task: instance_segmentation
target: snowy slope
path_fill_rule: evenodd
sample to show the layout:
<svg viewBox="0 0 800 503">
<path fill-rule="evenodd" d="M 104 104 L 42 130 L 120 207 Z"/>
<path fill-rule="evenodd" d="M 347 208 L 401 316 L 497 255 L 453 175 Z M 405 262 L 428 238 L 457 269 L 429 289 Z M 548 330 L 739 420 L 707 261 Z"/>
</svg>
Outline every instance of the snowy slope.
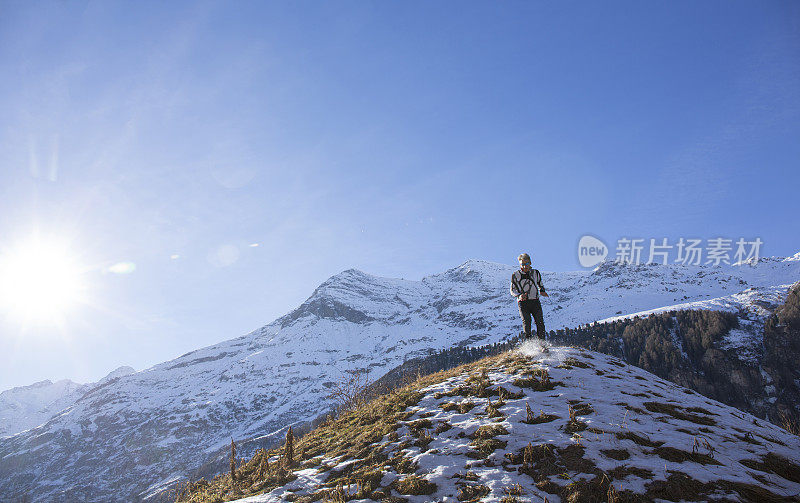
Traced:
<svg viewBox="0 0 800 503">
<path fill-rule="evenodd" d="M 402 418 L 365 458 L 317 456 L 306 461 L 296 472 L 297 479 L 257 496 L 240 499 L 236 503 L 260 503 L 286 501 L 314 501 L 338 493 L 354 495 L 353 501 L 372 502 L 388 497 L 405 498 L 411 503 L 474 501 L 516 501 L 523 502 L 596 501 L 589 497 L 607 497 L 610 488 L 621 501 L 683 500 L 704 502 L 711 496 L 736 501 L 790 501 L 800 495 L 800 439 L 771 424 L 676 385 L 606 355 L 574 348 L 553 348 L 545 355 L 529 342 L 518 351 L 523 358 L 499 358 L 486 361 L 485 393 L 479 393 L 480 370 L 466 371 L 421 389 L 422 397 L 398 416 Z M 342 474 L 377 473 L 380 483 L 357 497 L 359 475 L 336 478 Z M 426 494 L 412 494 L 407 480 L 423 478 L 427 483 L 416 483 Z M 550 386 L 541 386 L 545 372 Z M 488 414 L 490 403 L 497 411 Z"/>
<path fill-rule="evenodd" d="M 56 414 L 74 403 L 91 388 L 117 377 L 135 372 L 131 367 L 126 366 L 118 368 L 96 383 L 80 384 L 67 379 L 54 382 L 47 380 L 41 381 L 27 386 L 17 387 L 4 391 L 0 395 L 0 437 L 9 436 L 42 424 Z"/>
<path fill-rule="evenodd" d="M 52 417 L 55 413 L 65 408 L 73 403 L 88 390 L 88 385 L 77 383 L 67 379 L 55 382 L 44 380 L 27 386 L 17 387 L 4 391 L 0 395 L 0 436 L 8 436 L 41 424 Z"/>
<path fill-rule="evenodd" d="M 632 318 L 636 316 L 643 317 L 656 313 L 678 310 L 697 310 L 701 309 L 742 313 L 749 317 L 762 320 L 770 315 L 773 309 L 785 301 L 786 295 L 792 284 L 778 284 L 778 285 L 748 288 L 740 292 L 710 299 L 673 304 L 643 311 L 627 313 L 623 315 L 606 318 L 598 321 L 602 323 L 623 319 Z"/>
<path fill-rule="evenodd" d="M 41 426 L 0 441 L 0 493 L 14 495 L 33 490 L 42 500 L 113 499 L 128 501 L 138 499 L 190 472 L 230 440 L 268 435 L 294 423 L 310 420 L 325 411 L 327 388 L 348 369 L 367 368 L 375 379 L 409 357 L 458 344 L 474 345 L 501 340 L 519 330 L 518 313 L 507 286 L 514 267 L 481 261 L 469 261 L 446 272 L 415 281 L 381 278 L 355 270 L 344 271 L 319 286 L 309 299 L 291 313 L 250 334 L 207 347 L 92 389 L 71 407 Z M 581 324 L 619 314 L 642 311 L 682 302 L 703 301 L 752 289 L 788 284 L 800 279 L 800 259 L 764 259 L 752 266 L 692 267 L 673 265 L 628 266 L 605 262 L 593 271 L 542 274 L 551 297 L 544 301 L 548 329 Z"/>
</svg>

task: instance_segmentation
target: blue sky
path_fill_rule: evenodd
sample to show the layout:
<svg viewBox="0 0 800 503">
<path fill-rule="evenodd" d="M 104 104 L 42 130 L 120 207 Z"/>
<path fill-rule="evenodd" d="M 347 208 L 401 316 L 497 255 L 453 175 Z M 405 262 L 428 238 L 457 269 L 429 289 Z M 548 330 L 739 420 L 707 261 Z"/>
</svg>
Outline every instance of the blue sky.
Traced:
<svg viewBox="0 0 800 503">
<path fill-rule="evenodd" d="M 800 4 L 794 2 L 0 2 L 0 250 L 36 231 L 68 240 L 82 264 L 91 305 L 75 308 L 60 327 L 22 327 L 8 319 L 0 319 L 0 389 L 44 379 L 94 380 L 122 364 L 141 369 L 196 348 L 247 333 L 297 306 L 326 278 L 351 266 L 378 275 L 418 279 L 474 258 L 514 264 L 519 251 L 531 251 L 536 266 L 545 270 L 577 270 L 576 243 L 587 232 L 612 243 L 621 236 L 762 238 L 762 255 L 790 255 L 800 251 L 797 199 L 800 126 Z M 121 261 L 136 264 L 131 274 L 112 274 L 106 268 Z"/>
</svg>

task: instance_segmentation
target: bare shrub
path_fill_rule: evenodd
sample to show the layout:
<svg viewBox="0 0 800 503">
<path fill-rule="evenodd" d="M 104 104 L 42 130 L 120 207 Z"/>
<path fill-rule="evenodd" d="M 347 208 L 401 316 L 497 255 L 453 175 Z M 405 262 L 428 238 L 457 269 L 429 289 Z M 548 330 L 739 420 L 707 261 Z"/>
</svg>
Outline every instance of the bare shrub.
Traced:
<svg viewBox="0 0 800 503">
<path fill-rule="evenodd" d="M 344 371 L 341 379 L 333 384 L 327 397 L 328 399 L 333 400 L 336 405 L 336 409 L 340 412 L 352 409 L 365 403 L 368 398 L 367 393 L 370 385 L 369 376 L 369 371 L 365 369 L 354 369 Z"/>
</svg>

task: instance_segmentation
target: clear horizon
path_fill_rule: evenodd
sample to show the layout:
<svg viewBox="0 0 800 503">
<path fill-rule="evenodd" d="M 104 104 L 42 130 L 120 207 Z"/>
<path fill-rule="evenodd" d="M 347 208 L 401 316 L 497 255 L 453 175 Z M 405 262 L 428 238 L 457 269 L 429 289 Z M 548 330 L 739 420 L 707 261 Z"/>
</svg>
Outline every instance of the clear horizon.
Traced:
<svg viewBox="0 0 800 503">
<path fill-rule="evenodd" d="M 54 325 L 19 321 L 15 312 L 39 301 L 42 291 L 25 291 L 26 276 L 4 276 L 8 299 L 0 309 L 0 390 L 44 380 L 94 381 L 123 365 L 141 370 L 184 353 L 250 332 L 297 307 L 327 278 L 351 267 L 383 277 L 418 279 L 456 266 L 470 258 L 514 265 L 518 252 L 531 252 L 536 268 L 551 271 L 581 270 L 576 247 L 582 235 L 598 236 L 612 249 L 619 238 L 763 240 L 760 256 L 791 256 L 800 251 L 800 223 L 794 218 L 800 175 L 800 2 L 579 2 L 567 6 L 538 2 L 402 3 L 206 2 L 4 2 L 0 8 L 0 108 L 0 253 L 30 255 L 24 245 L 35 236 L 69 251 L 30 264 L 29 274 L 51 277 L 71 268 L 79 269 L 83 302 L 63 307 Z M 35 318 L 51 316 L 38 305 Z"/>
</svg>

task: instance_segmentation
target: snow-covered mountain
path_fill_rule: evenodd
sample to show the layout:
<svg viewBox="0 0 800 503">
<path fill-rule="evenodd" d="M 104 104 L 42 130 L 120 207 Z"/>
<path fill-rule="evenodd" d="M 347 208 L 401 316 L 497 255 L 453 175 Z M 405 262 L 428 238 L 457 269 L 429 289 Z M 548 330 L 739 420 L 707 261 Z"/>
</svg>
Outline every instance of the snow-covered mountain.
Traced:
<svg viewBox="0 0 800 503">
<path fill-rule="evenodd" d="M 59 412 L 72 405 L 84 394 L 90 389 L 97 385 L 102 384 L 114 378 L 136 372 L 132 367 L 124 366 L 113 371 L 96 383 L 81 384 L 65 379 L 54 382 L 45 380 L 26 386 L 16 387 L 0 393 L 0 437 L 9 436 L 42 424 Z"/>
<path fill-rule="evenodd" d="M 38 501 L 132 501 L 141 499 L 197 468 L 208 456 L 234 439 L 267 436 L 289 425 L 309 421 L 328 409 L 327 391 L 348 369 L 369 369 L 374 379 L 411 357 L 455 345 L 474 345 L 499 341 L 519 331 L 518 313 L 507 288 L 514 266 L 472 260 L 447 271 L 415 281 L 381 278 L 355 270 L 346 270 L 321 284 L 307 301 L 287 315 L 247 335 L 211 346 L 93 388 L 68 408 L 39 427 L 0 440 L 0 495 L 29 494 Z M 649 310 L 678 303 L 707 301 L 748 291 L 785 291 L 800 278 L 800 254 L 787 258 L 765 258 L 755 264 L 743 266 L 624 265 L 606 262 L 591 271 L 542 273 L 550 296 L 544 303 L 548 329 L 570 327 L 618 315 Z"/>
<path fill-rule="evenodd" d="M 576 348 L 553 348 L 546 355 L 527 342 L 520 349 L 429 377 L 368 407 L 355 410 L 299 440 L 294 475 L 278 480 L 279 453 L 260 454 L 239 470 L 245 480 L 232 490 L 229 480 L 206 489 L 210 502 L 217 493 L 231 499 L 236 493 L 264 492 L 234 501 L 238 503 L 341 501 L 473 502 L 610 501 L 795 501 L 800 491 L 800 439 L 778 427 L 603 354 Z"/>
<path fill-rule="evenodd" d="M 57 412 L 73 404 L 84 393 L 89 389 L 87 385 L 74 382 L 68 379 L 64 379 L 55 382 L 44 380 L 30 385 L 12 388 L 0 393 L 0 436 L 8 436 L 39 425 L 49 419 Z"/>
</svg>

